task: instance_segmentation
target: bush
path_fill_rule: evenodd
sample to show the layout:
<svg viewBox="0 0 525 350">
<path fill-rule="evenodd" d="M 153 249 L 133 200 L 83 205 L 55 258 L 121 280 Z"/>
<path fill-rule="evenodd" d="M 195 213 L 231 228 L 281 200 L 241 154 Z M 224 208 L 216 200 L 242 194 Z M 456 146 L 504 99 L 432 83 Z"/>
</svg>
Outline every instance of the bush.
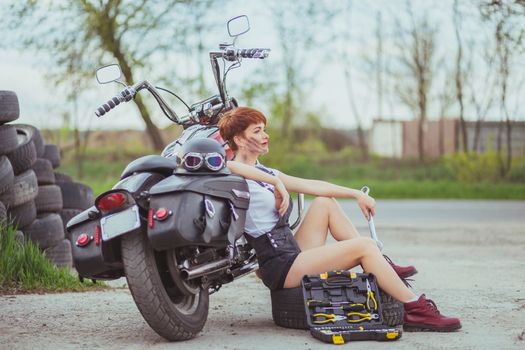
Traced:
<svg viewBox="0 0 525 350">
<path fill-rule="evenodd" d="M 513 159 L 513 161 L 508 177 L 510 181 L 515 182 L 525 183 L 525 157 L 517 157 Z"/>
<path fill-rule="evenodd" d="M 498 154 L 492 151 L 488 151 L 482 154 L 474 153 L 460 153 L 444 156 L 443 162 L 456 179 L 463 182 L 499 181 L 503 179 L 501 172 L 502 160 Z"/>
</svg>

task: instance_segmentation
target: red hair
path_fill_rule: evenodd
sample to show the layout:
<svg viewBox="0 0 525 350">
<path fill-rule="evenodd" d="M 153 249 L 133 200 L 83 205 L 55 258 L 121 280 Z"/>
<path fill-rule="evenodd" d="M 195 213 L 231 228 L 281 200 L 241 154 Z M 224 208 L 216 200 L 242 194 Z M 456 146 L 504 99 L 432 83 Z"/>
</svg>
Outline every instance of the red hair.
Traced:
<svg viewBox="0 0 525 350">
<path fill-rule="evenodd" d="M 267 120 L 263 113 L 255 109 L 248 107 L 237 107 L 228 112 L 219 120 L 218 125 L 222 138 L 227 141 L 230 147 L 233 151 L 237 151 L 239 147 L 235 144 L 234 137 L 237 136 L 242 135 L 244 132 L 250 125 L 262 123 L 266 126 Z"/>
</svg>

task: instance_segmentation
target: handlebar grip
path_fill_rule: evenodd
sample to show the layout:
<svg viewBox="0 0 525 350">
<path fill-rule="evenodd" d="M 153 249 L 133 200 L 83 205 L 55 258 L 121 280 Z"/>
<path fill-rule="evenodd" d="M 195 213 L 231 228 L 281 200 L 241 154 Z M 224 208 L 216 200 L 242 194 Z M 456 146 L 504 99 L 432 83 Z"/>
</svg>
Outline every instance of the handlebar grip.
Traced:
<svg viewBox="0 0 525 350">
<path fill-rule="evenodd" d="M 102 116 L 118 105 L 122 102 L 126 102 L 130 101 L 133 97 L 135 92 L 130 89 L 131 88 L 126 88 L 117 95 L 112 98 L 105 103 L 98 107 L 95 113 L 97 117 L 101 117 Z"/>
<path fill-rule="evenodd" d="M 240 49 L 237 54 L 241 57 L 246 58 L 254 58 L 263 59 L 267 57 L 271 49 L 267 48 L 253 48 L 249 49 Z"/>
</svg>

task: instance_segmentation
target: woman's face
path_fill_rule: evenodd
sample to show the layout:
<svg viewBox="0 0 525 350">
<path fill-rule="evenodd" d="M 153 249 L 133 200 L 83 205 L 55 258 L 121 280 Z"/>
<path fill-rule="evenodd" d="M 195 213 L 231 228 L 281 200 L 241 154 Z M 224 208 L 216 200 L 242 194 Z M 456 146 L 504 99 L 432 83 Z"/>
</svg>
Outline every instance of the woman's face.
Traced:
<svg viewBox="0 0 525 350">
<path fill-rule="evenodd" d="M 235 141 L 239 149 L 239 150 L 257 154 L 262 155 L 268 153 L 269 149 L 269 135 L 265 132 L 265 123 L 259 123 L 257 124 L 252 124 L 244 131 L 244 135 L 238 136 Z"/>
</svg>

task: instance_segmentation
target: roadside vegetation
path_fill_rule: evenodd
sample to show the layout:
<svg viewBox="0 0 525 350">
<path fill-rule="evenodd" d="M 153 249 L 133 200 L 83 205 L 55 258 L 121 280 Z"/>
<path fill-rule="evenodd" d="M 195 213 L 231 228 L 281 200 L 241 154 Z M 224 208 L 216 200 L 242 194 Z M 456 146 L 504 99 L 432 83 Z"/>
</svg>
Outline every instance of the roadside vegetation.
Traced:
<svg viewBox="0 0 525 350">
<path fill-rule="evenodd" d="M 515 158 L 512 167 L 508 173 L 503 175 L 500 171 L 500 161 L 498 155 L 490 151 L 484 154 L 464 153 L 449 155 L 437 160 L 427 159 L 389 159 L 372 156 L 366 161 L 361 160 L 361 153 L 353 147 L 347 147 L 337 151 L 327 150 L 324 144 L 311 137 L 304 142 L 295 144 L 292 149 L 276 135 L 272 135 L 270 145 L 271 153 L 261 159 L 266 165 L 277 168 L 288 174 L 302 177 L 327 180 L 342 185 L 359 188 L 367 184 L 372 190 L 372 195 L 376 198 L 392 198 L 407 199 L 411 198 L 470 199 L 525 199 L 525 157 Z M 143 155 L 158 153 L 136 142 L 119 142 L 108 136 L 112 145 L 88 146 L 82 156 L 83 161 L 80 167 L 75 152 L 66 150 L 63 158 L 62 171 L 92 186 L 96 195 L 111 188 L 118 180 L 125 166 L 131 161 Z"/>
<path fill-rule="evenodd" d="M 0 294 L 43 293 L 72 291 L 77 292 L 89 290 L 103 289 L 107 288 L 104 284 L 98 283 L 94 283 L 90 281 L 80 282 L 76 274 L 69 268 L 62 267 L 60 268 L 56 267 L 46 259 L 44 255 L 37 246 L 27 239 L 22 242 L 15 239 L 16 229 L 0 222 Z"/>
</svg>

